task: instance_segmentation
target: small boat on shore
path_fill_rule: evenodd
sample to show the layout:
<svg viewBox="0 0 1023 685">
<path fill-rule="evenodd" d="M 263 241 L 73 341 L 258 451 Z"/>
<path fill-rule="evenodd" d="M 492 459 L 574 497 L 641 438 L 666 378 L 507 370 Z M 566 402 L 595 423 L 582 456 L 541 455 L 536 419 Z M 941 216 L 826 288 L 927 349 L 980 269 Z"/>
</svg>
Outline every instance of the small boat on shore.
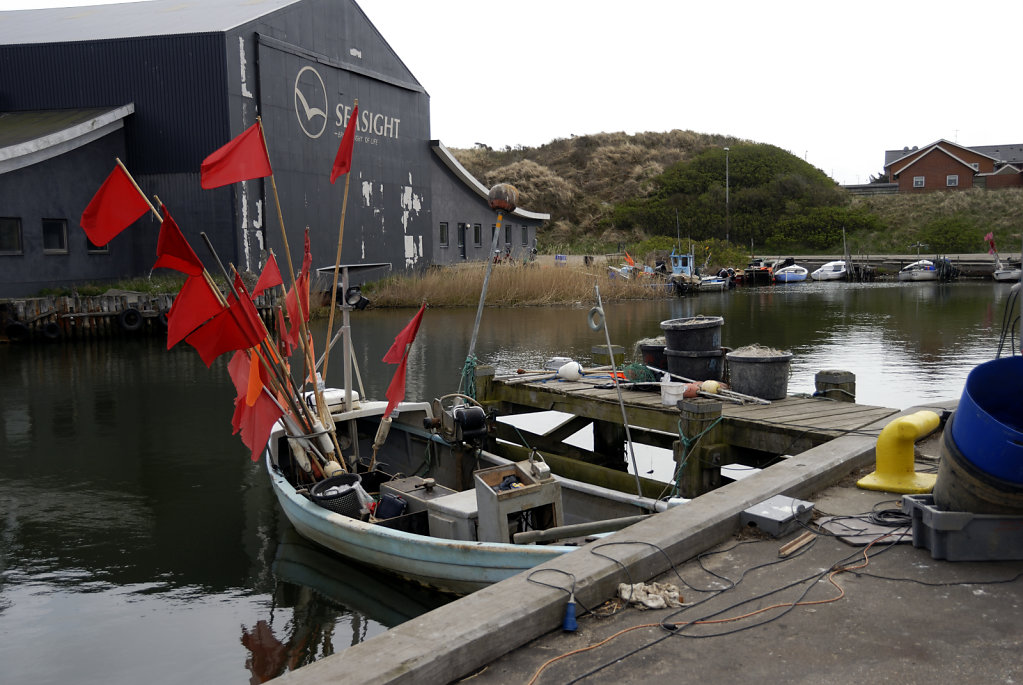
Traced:
<svg viewBox="0 0 1023 685">
<path fill-rule="evenodd" d="M 847 272 L 845 260 L 838 260 L 827 263 L 810 273 L 810 279 L 818 281 L 841 280 L 846 278 Z"/>
</svg>

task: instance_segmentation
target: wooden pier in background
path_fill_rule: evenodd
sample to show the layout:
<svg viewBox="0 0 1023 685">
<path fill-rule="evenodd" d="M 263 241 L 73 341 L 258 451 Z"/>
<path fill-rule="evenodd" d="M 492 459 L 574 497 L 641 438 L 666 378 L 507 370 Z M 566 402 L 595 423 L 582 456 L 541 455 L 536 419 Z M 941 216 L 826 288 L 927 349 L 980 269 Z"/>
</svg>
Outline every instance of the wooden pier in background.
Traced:
<svg viewBox="0 0 1023 685">
<path fill-rule="evenodd" d="M 621 394 L 633 442 L 671 450 L 683 468 L 680 484 L 683 497 L 694 497 L 720 485 L 720 466 L 733 463 L 761 468 L 897 414 L 900 410 L 817 397 L 791 396 L 765 404 L 724 401 L 703 397 L 679 401 L 676 406 L 664 406 L 657 383 L 633 384 L 622 381 Z M 626 438 L 618 392 L 609 373 L 590 373 L 575 381 L 523 376 L 496 376 L 493 367 L 477 368 L 477 400 L 504 416 L 543 411 L 558 411 L 572 416 L 563 423 L 541 435 L 498 421 L 496 440 L 506 441 L 554 455 L 561 464 L 571 459 L 621 472 L 627 469 Z M 592 424 L 594 445 L 592 452 L 564 443 L 567 437 Z"/>
</svg>

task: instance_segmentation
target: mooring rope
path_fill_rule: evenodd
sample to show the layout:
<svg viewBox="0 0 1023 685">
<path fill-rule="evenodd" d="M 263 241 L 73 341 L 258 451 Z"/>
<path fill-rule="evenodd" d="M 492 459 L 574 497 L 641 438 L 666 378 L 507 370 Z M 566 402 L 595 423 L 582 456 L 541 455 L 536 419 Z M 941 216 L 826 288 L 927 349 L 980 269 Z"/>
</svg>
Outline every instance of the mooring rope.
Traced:
<svg viewBox="0 0 1023 685">
<path fill-rule="evenodd" d="M 473 355 L 468 355 L 465 361 L 461 373 L 461 380 L 459 388 L 459 392 L 468 396 L 475 400 L 477 399 L 476 394 L 476 386 L 475 375 L 478 359 Z"/>
<path fill-rule="evenodd" d="M 691 448 L 695 446 L 703 436 L 713 429 L 716 425 L 722 421 L 723 417 L 719 415 L 704 429 L 692 438 L 687 438 L 684 433 L 682 427 L 682 421 L 678 421 L 678 432 L 680 441 L 682 445 L 682 456 L 676 469 L 671 496 L 680 496 L 680 482 L 684 467 L 688 459 Z"/>
</svg>

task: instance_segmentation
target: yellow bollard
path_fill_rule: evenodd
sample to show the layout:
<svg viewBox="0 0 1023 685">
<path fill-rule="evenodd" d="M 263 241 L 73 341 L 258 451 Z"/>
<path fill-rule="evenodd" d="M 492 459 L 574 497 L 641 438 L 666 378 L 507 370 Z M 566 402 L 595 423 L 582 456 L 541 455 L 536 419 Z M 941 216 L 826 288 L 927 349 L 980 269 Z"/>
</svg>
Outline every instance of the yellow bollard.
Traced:
<svg viewBox="0 0 1023 685">
<path fill-rule="evenodd" d="M 936 479 L 936 474 L 917 473 L 914 469 L 914 445 L 917 439 L 935 430 L 941 421 L 939 415 L 932 411 L 922 410 L 913 414 L 896 418 L 885 426 L 879 435 L 876 447 L 876 471 L 857 481 L 857 486 L 864 489 L 884 491 L 905 494 L 923 494 L 932 492 Z"/>
</svg>

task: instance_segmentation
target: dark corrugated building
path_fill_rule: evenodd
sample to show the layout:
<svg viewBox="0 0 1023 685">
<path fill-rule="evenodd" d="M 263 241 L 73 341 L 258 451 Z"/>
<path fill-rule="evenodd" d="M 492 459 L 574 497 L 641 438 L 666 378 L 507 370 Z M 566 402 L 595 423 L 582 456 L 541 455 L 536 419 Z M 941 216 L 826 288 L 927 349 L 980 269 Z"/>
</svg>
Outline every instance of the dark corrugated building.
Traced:
<svg viewBox="0 0 1023 685">
<path fill-rule="evenodd" d="M 149 214 L 101 249 L 89 243 L 78 223 L 82 212 L 119 157 L 147 197 L 159 196 L 208 267 L 214 265 L 198 234 L 205 231 L 221 258 L 244 271 L 258 271 L 272 248 L 287 276 L 275 195 L 269 177 L 202 191 L 199 172 L 202 159 L 262 118 L 293 264 L 300 266 L 304 230 L 309 229 L 315 266 L 334 262 L 345 179 L 331 186 L 328 175 L 355 99 L 360 109 L 345 223 L 342 263 L 388 262 L 398 271 L 489 256 L 495 214 L 488 206 L 485 189 L 430 134 L 429 95 L 353 0 L 154 0 L 147 2 L 77 8 L 0 12 L 0 296 L 28 295 L 42 288 L 149 274 L 154 259 L 159 222 Z M 536 230 L 549 215 L 519 209 L 507 218 L 500 244 L 521 258 L 535 242 Z"/>
</svg>

